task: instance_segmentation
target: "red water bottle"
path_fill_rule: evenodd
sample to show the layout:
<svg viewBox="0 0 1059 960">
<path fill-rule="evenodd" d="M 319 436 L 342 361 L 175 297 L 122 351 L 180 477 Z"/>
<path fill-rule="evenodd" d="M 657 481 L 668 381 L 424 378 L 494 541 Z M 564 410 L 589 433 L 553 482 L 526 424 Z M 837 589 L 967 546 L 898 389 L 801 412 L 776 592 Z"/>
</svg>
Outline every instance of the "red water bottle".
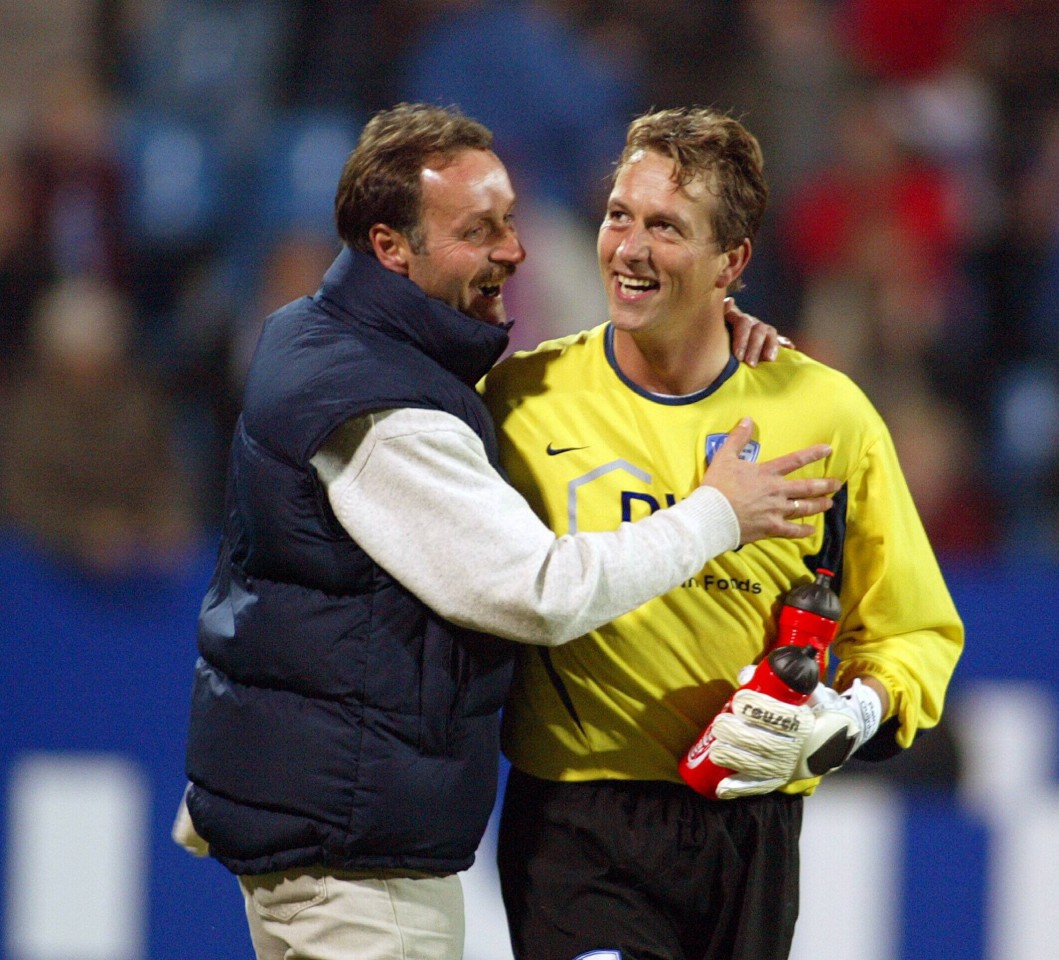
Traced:
<svg viewBox="0 0 1059 960">
<path fill-rule="evenodd" d="M 740 688 L 758 691 L 781 701 L 795 705 L 805 703 L 824 676 L 824 654 L 837 632 L 841 611 L 839 599 L 832 587 L 833 571 L 818 567 L 815 580 L 792 588 L 785 597 L 779 616 L 777 640 L 772 650 L 757 666 L 751 678 Z M 712 762 L 706 755 L 712 740 L 712 722 L 679 762 L 678 769 L 685 782 L 699 793 L 712 798 L 720 781 L 733 772 Z M 729 698 L 722 710 L 730 712 L 733 699 Z"/>
</svg>

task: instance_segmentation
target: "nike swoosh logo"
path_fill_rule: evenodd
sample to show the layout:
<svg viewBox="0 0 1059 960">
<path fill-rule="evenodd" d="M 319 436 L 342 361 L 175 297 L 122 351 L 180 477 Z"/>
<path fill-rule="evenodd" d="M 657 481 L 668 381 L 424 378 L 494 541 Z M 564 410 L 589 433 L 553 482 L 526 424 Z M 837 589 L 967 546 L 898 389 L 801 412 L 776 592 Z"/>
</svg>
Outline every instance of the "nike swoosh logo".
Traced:
<svg viewBox="0 0 1059 960">
<path fill-rule="evenodd" d="M 549 443 L 546 449 L 546 455 L 553 456 L 577 450 L 587 449 L 585 446 L 578 446 L 555 448 Z"/>
</svg>

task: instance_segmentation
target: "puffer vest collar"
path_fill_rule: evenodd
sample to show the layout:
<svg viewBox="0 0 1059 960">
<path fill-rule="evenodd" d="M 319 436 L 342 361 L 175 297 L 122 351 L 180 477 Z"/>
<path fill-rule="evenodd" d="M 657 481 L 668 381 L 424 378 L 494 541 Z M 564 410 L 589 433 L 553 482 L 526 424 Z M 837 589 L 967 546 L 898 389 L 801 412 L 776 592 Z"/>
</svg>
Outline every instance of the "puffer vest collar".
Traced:
<svg viewBox="0 0 1059 960">
<path fill-rule="evenodd" d="M 409 342 L 466 384 L 472 387 L 491 368 L 507 346 L 510 323 L 503 327 L 497 327 L 465 315 L 439 300 L 429 297 L 415 284 L 406 278 L 385 268 L 372 256 L 345 247 L 330 267 L 315 298 L 319 305 L 330 313 L 350 319 L 396 340 Z"/>
</svg>

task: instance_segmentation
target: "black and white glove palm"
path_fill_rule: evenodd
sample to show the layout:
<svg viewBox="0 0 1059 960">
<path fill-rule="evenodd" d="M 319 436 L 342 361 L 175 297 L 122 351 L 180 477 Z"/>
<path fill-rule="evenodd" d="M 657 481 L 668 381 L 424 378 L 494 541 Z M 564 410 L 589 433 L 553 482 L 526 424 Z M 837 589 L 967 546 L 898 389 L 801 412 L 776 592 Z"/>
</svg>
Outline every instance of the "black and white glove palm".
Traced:
<svg viewBox="0 0 1059 960">
<path fill-rule="evenodd" d="M 851 687 L 841 694 L 819 683 L 807 704 L 813 712 L 813 728 L 805 739 L 791 779 L 798 780 L 819 777 L 838 770 L 878 729 L 881 718 L 881 702 L 877 692 L 856 678 Z"/>
</svg>

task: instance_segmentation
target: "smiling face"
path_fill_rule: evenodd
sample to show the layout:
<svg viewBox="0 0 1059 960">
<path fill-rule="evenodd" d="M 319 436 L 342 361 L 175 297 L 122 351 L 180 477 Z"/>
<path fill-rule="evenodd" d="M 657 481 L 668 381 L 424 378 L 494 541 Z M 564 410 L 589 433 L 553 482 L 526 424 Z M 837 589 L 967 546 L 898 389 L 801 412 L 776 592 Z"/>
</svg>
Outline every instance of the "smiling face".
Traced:
<svg viewBox="0 0 1059 960">
<path fill-rule="evenodd" d="M 728 286 L 743 269 L 750 245 L 723 253 L 715 242 L 712 221 L 717 199 L 700 177 L 679 188 L 674 180 L 674 162 L 668 157 L 651 150 L 637 152 L 618 171 L 598 238 L 597 250 L 612 324 L 619 330 L 634 334 L 686 337 L 712 316 L 723 317 L 723 302 Z"/>
<path fill-rule="evenodd" d="M 417 244 L 406 237 L 399 238 L 407 276 L 428 294 L 477 319 L 497 326 L 507 322 L 501 288 L 526 256 L 514 225 L 513 211 L 515 195 L 504 166 L 492 151 L 472 149 L 459 152 L 451 160 L 427 165 L 422 172 L 422 202 Z"/>
</svg>

